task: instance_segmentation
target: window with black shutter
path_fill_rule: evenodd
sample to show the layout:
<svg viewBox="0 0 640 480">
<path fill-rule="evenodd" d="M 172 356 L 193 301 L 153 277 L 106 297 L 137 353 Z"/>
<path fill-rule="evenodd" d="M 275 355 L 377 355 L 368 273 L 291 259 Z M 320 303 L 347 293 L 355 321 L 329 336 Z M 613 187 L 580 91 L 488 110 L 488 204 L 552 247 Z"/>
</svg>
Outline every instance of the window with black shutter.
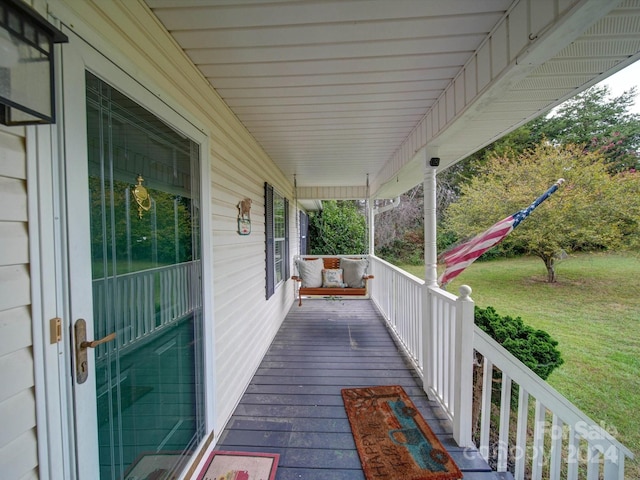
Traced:
<svg viewBox="0 0 640 480">
<path fill-rule="evenodd" d="M 281 195 L 269 184 L 265 182 L 265 240 L 266 262 L 266 298 L 269 299 L 280 284 L 287 280 L 290 274 L 289 268 L 289 204 L 288 200 Z"/>
</svg>

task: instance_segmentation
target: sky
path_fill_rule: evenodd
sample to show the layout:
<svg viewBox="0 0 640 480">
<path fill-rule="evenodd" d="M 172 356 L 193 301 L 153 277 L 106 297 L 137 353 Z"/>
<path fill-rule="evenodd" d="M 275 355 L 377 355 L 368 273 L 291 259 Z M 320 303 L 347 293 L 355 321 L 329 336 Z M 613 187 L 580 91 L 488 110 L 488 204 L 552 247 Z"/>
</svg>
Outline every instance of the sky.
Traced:
<svg viewBox="0 0 640 480">
<path fill-rule="evenodd" d="M 637 86 L 637 90 L 635 100 L 635 105 L 630 110 L 631 112 L 640 114 L 640 61 L 636 61 L 636 62 L 604 80 L 598 85 L 608 85 L 613 96 L 618 96 L 633 86 Z"/>
</svg>

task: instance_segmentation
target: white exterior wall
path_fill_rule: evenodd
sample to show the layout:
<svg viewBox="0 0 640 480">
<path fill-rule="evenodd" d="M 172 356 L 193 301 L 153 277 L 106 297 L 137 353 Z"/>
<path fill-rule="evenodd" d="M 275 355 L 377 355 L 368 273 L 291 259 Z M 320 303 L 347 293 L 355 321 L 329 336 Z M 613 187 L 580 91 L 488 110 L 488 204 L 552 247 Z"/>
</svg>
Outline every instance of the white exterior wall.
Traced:
<svg viewBox="0 0 640 480">
<path fill-rule="evenodd" d="M 32 331 L 29 253 L 26 151 L 24 128 L 11 128 L 0 126 L 0 426 L 0 476 L 7 479 L 20 478 L 38 478 L 34 364 Z"/>
<path fill-rule="evenodd" d="M 228 420 L 294 300 L 294 288 L 291 281 L 282 284 L 268 302 L 265 298 L 264 182 L 268 182 L 290 201 L 290 258 L 297 254 L 296 213 L 292 180 L 285 177 L 168 36 L 143 4 L 136 2 L 81 2 L 70 0 L 52 0 L 45 6 L 34 2 L 44 16 L 48 13 L 67 26 L 178 112 L 201 127 L 208 140 L 209 152 L 205 153 L 204 165 L 210 169 L 211 184 L 209 192 L 203 192 L 203 200 L 211 202 L 211 231 L 203 233 L 211 237 L 213 265 L 213 290 L 204 294 L 213 295 L 214 309 L 207 314 L 205 321 L 213 324 L 215 371 L 210 381 L 215 385 L 214 443 Z M 5 480 L 38 478 L 38 450 L 36 422 L 36 373 L 45 368 L 34 363 L 30 286 L 32 282 L 51 289 L 59 288 L 52 278 L 31 279 L 29 273 L 29 242 L 37 238 L 28 236 L 27 214 L 29 201 L 26 178 L 25 134 L 23 128 L 0 126 L 0 426 L 0 476 Z M 237 233 L 237 203 L 247 197 L 252 199 L 252 233 L 245 237 Z M 68 331 L 73 319 L 63 318 L 63 331 Z M 61 346 L 65 355 L 73 355 L 72 345 Z M 68 372 L 61 370 L 62 378 L 70 382 Z M 46 432 L 46 419 L 40 419 L 42 430 Z M 71 408 L 64 400 L 63 408 Z"/>
<path fill-rule="evenodd" d="M 216 422 L 218 432 L 233 411 L 243 391 L 252 377 L 286 313 L 294 301 L 294 288 L 291 282 L 281 285 L 269 301 L 265 301 L 265 236 L 264 181 L 271 181 L 261 165 L 246 158 L 217 150 L 213 146 L 211 155 L 215 157 L 211 173 L 213 188 L 212 192 L 214 272 L 214 286 L 217 388 L 216 403 L 220 422 Z M 241 237 L 237 232 L 237 202 L 244 198 L 252 198 L 251 219 L 251 235 Z M 285 190 L 276 183 L 275 188 L 289 199 L 290 257 L 297 253 L 297 244 L 293 198 L 289 190 Z"/>
</svg>

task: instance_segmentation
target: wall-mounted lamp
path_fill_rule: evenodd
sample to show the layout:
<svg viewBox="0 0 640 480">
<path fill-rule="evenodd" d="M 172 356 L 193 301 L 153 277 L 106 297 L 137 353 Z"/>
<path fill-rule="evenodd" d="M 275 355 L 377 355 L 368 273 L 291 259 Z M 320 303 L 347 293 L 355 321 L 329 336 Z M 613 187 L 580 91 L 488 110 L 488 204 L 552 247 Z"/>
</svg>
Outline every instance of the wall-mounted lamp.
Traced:
<svg viewBox="0 0 640 480">
<path fill-rule="evenodd" d="M 55 124 L 55 102 L 53 48 L 54 43 L 68 43 L 68 37 L 52 25 L 43 17 L 21 0 L 0 0 L 0 123 L 7 125 Z"/>
</svg>

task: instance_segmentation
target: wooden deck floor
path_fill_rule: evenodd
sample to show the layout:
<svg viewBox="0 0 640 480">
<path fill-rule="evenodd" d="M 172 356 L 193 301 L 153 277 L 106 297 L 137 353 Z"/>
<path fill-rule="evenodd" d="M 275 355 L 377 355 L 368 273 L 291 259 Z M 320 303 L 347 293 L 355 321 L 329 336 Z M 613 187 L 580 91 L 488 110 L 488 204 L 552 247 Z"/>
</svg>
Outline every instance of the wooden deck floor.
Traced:
<svg viewBox="0 0 640 480">
<path fill-rule="evenodd" d="M 463 472 L 465 480 L 483 480 L 512 478 L 492 472 L 476 451 L 464 451 L 452 440 L 450 423 L 436 404 L 428 399 L 421 387 L 421 381 L 405 361 L 388 332 L 380 315 L 369 300 L 306 300 L 301 307 L 293 306 L 217 445 L 218 450 L 275 452 L 281 454 L 276 480 L 365 480 L 340 393 L 342 388 L 382 385 L 402 385 Z"/>
</svg>

